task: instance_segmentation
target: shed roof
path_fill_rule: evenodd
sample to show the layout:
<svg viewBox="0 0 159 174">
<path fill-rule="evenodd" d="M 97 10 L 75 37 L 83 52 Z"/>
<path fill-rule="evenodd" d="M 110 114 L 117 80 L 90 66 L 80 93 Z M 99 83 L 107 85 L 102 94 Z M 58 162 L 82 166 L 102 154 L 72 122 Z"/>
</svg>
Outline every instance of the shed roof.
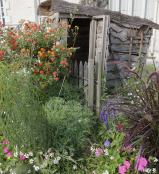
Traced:
<svg viewBox="0 0 159 174">
<path fill-rule="evenodd" d="M 39 15 L 46 15 L 46 12 L 54 13 L 58 12 L 62 13 L 66 13 L 71 14 L 69 13 L 74 13 L 75 9 L 75 6 L 78 10 L 78 11 L 76 10 L 75 14 L 88 16 L 93 17 L 91 16 L 104 15 L 110 15 L 110 20 L 113 22 L 125 24 L 132 24 L 141 26 L 144 25 L 148 25 L 150 28 L 159 29 L 159 25 L 147 19 L 143 19 L 143 18 L 126 15 L 119 12 L 109 10 L 96 7 L 84 6 L 79 4 L 71 3 L 61 0 L 46 0 L 39 5 L 37 13 Z"/>
</svg>

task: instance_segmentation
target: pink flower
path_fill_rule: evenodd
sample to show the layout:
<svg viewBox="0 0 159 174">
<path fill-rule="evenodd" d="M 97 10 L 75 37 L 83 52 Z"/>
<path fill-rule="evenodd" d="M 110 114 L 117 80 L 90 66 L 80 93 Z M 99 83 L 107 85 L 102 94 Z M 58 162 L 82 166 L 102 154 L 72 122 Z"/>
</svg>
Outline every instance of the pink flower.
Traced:
<svg viewBox="0 0 159 174">
<path fill-rule="evenodd" d="M 130 165 L 129 161 L 125 161 L 124 164 L 124 165 L 126 168 L 127 169 L 131 168 L 130 167 Z"/>
<path fill-rule="evenodd" d="M 124 174 L 126 171 L 126 167 L 124 166 L 119 166 L 119 172 L 120 174 Z"/>
<path fill-rule="evenodd" d="M 102 153 L 103 155 L 103 150 L 102 149 L 98 149 L 97 153 L 96 151 L 95 154 L 98 158 Z"/>
<path fill-rule="evenodd" d="M 118 126 L 119 130 L 122 130 L 123 128 L 123 127 L 120 123 Z"/>
<path fill-rule="evenodd" d="M 4 153 L 7 153 L 8 152 L 8 148 L 4 148 Z"/>
<path fill-rule="evenodd" d="M 9 153 L 8 151 L 7 156 L 10 156 L 11 158 L 12 155 L 10 151 Z"/>
<path fill-rule="evenodd" d="M 26 55 L 28 54 L 24 54 L 24 57 L 28 56 Z"/>
<path fill-rule="evenodd" d="M 137 160 L 136 166 L 135 165 L 136 169 L 138 167 L 138 171 L 142 171 L 144 168 L 145 167 L 146 167 L 148 162 L 147 161 L 145 158 L 141 157 L 142 158 L 138 157 L 141 158 Z M 140 160 L 139 167 L 138 164 L 139 160 Z M 136 158 L 137 159 L 137 155 Z"/>
<path fill-rule="evenodd" d="M 125 138 L 131 137 L 130 136 L 130 134 L 126 134 Z"/>
<path fill-rule="evenodd" d="M 7 141 L 3 141 L 3 145 L 7 144 Z"/>
<path fill-rule="evenodd" d="M 20 160 L 24 160 L 25 158 L 25 156 L 24 155 L 20 155 Z"/>
<path fill-rule="evenodd" d="M 132 146 L 128 145 L 125 149 L 129 149 L 131 151 L 132 150 Z"/>
<path fill-rule="evenodd" d="M 23 54 L 21 51 L 20 55 Z"/>
</svg>

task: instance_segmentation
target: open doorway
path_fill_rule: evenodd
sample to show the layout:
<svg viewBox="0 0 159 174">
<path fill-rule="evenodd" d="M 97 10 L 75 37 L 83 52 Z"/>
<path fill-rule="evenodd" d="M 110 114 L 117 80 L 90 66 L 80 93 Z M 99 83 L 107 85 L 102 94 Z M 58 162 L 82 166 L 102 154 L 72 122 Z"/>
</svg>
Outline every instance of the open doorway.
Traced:
<svg viewBox="0 0 159 174">
<path fill-rule="evenodd" d="M 75 18 L 72 24 L 71 29 L 74 29 L 75 26 L 78 26 L 79 28 L 77 38 L 76 38 L 74 46 L 76 49 L 75 55 L 71 58 L 73 61 L 73 63 L 76 59 L 77 61 L 78 65 L 81 60 L 84 64 L 85 61 L 88 61 L 89 49 L 89 40 L 90 24 L 90 19 L 83 19 Z M 70 29 L 69 36 L 71 36 L 67 38 L 67 41 L 68 47 L 73 47 L 73 38 L 74 40 L 72 32 Z"/>
</svg>

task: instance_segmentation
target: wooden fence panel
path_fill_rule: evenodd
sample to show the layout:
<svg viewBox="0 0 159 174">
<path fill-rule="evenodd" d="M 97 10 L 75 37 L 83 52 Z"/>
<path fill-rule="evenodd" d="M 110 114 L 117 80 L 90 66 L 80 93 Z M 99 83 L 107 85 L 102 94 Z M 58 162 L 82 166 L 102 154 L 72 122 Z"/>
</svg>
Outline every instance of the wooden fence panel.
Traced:
<svg viewBox="0 0 159 174">
<path fill-rule="evenodd" d="M 84 88 L 85 86 L 84 92 L 85 96 L 84 96 L 87 100 L 88 97 L 88 88 L 86 88 L 88 84 L 88 80 L 85 79 L 88 79 L 88 64 L 86 61 L 84 64 Z M 86 100 L 86 106 L 88 103 Z"/>
<path fill-rule="evenodd" d="M 80 76 L 79 81 L 79 88 L 82 88 L 84 83 L 84 80 L 82 79 L 84 76 L 84 71 L 83 73 L 84 69 L 82 62 L 83 61 L 80 61 L 79 68 L 79 78 Z"/>
<path fill-rule="evenodd" d="M 74 67 L 74 75 L 77 76 L 78 76 L 78 69 L 77 60 L 75 60 Z M 75 77 L 75 83 L 78 87 L 78 77 Z"/>
</svg>

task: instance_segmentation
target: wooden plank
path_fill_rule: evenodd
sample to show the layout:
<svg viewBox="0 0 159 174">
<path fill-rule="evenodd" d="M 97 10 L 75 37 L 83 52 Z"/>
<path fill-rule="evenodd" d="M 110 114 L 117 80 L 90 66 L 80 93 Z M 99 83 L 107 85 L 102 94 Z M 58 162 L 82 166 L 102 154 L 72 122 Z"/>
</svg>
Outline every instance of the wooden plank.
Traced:
<svg viewBox="0 0 159 174">
<path fill-rule="evenodd" d="M 80 61 L 79 68 L 79 77 L 83 77 L 84 75 L 83 69 L 84 69 L 82 62 L 83 61 Z M 84 83 L 83 79 L 80 78 L 79 81 L 79 88 L 82 88 Z"/>
<path fill-rule="evenodd" d="M 96 115 L 98 115 L 99 117 L 100 113 L 101 108 L 100 110 L 100 108 L 101 104 L 100 106 L 101 101 L 100 103 L 101 99 L 101 53 L 97 53 L 97 59 L 96 66 L 97 64 L 96 69 L 97 67 L 96 72 L 96 82 L 97 80 L 96 87 Z"/>
<path fill-rule="evenodd" d="M 75 60 L 74 67 L 74 75 L 77 76 L 78 76 L 78 67 L 77 60 Z M 75 78 L 75 85 L 79 86 L 78 85 L 78 78 Z"/>
<path fill-rule="evenodd" d="M 88 60 L 91 59 L 93 59 L 94 61 L 95 57 L 95 45 L 96 35 L 97 21 L 96 20 L 92 20 L 90 24 L 90 34 L 89 39 L 90 37 L 89 44 L 89 56 Z"/>
<path fill-rule="evenodd" d="M 81 15 L 76 14 L 74 17 L 75 18 L 80 18 L 87 19 L 91 19 L 92 17 L 91 16 Z M 66 13 L 59 13 L 59 17 L 62 18 L 70 18 L 70 14 Z"/>
<path fill-rule="evenodd" d="M 58 26 L 59 18 L 59 13 L 57 13 L 59 12 L 55 13 L 50 17 L 52 20 L 52 22 L 51 27 L 54 28 Z"/>
<path fill-rule="evenodd" d="M 88 88 L 87 83 L 88 85 L 88 80 L 84 80 L 84 86 L 85 86 L 84 90 L 84 94 L 85 100 L 86 98 L 85 104 L 88 105 L 87 98 L 88 100 Z M 88 79 L 88 64 L 85 60 L 84 67 L 84 78 L 87 79 Z"/>
<path fill-rule="evenodd" d="M 89 107 L 91 111 L 93 111 L 94 99 L 94 59 L 89 59 L 88 62 L 88 107 Z"/>
</svg>

